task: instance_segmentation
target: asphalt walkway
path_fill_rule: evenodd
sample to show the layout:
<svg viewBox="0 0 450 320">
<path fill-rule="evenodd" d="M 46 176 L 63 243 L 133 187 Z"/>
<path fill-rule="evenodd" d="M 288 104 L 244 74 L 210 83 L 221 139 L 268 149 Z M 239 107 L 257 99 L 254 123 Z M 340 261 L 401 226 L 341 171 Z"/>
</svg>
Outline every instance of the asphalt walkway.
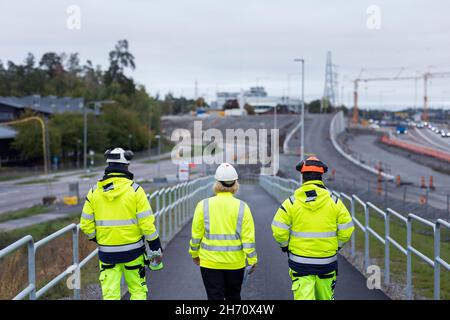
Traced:
<svg viewBox="0 0 450 320">
<path fill-rule="evenodd" d="M 255 223 L 256 233 L 256 246 L 259 258 L 258 268 L 250 277 L 242 292 L 242 299 L 266 299 L 277 300 L 292 299 L 291 282 L 288 272 L 288 267 L 286 254 L 281 252 L 277 244 L 273 239 L 270 225 L 279 204 L 258 185 L 243 185 L 237 197 L 243 200 L 250 206 Z M 164 256 L 165 268 L 160 271 L 148 273 L 149 291 L 149 299 L 156 300 L 205 300 L 206 296 L 198 266 L 194 265 L 188 252 L 191 224 L 189 223 L 182 230 L 166 247 Z M 367 290 L 365 277 L 343 258 L 339 255 L 339 274 L 337 279 L 336 298 L 340 300 L 349 299 L 377 300 L 389 298 L 379 290 Z"/>
</svg>

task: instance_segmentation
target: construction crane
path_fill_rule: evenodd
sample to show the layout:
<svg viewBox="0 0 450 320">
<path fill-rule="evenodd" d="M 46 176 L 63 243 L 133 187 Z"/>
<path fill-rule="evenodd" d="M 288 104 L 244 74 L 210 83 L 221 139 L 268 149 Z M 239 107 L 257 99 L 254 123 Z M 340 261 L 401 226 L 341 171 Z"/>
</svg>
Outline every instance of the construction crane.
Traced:
<svg viewBox="0 0 450 320">
<path fill-rule="evenodd" d="M 428 72 L 423 75 L 424 83 L 424 106 L 423 119 L 424 121 L 428 121 L 428 111 L 427 113 L 428 105 L 428 80 L 432 78 L 445 78 L 450 77 L 450 72 L 436 72 L 434 73 Z"/>
<path fill-rule="evenodd" d="M 396 76 L 392 77 L 381 77 L 365 78 L 361 78 L 361 74 L 363 73 L 364 69 L 361 70 L 360 74 L 357 79 L 352 80 L 354 85 L 354 106 L 353 113 L 352 122 L 355 126 L 359 122 L 358 105 L 358 88 L 359 82 L 385 81 L 394 81 L 413 80 L 424 79 L 424 104 L 423 106 L 424 110 L 422 119 L 427 122 L 428 116 L 427 110 L 428 106 L 428 80 L 432 78 L 443 78 L 450 77 L 450 72 L 427 72 L 423 74 L 416 76 L 400 76 L 403 70 L 403 67 Z"/>
</svg>

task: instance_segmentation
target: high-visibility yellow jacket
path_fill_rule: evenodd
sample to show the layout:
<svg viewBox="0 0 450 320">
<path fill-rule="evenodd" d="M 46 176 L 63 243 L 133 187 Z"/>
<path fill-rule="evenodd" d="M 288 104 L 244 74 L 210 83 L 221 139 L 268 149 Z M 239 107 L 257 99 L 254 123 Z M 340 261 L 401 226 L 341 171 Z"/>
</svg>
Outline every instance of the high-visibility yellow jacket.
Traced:
<svg viewBox="0 0 450 320">
<path fill-rule="evenodd" d="M 346 207 L 339 198 L 328 191 L 321 180 L 306 181 L 293 195 L 285 200 L 277 211 L 272 223 L 273 236 L 282 248 L 288 249 L 290 268 L 299 269 L 301 273 L 321 274 L 337 267 L 337 252 L 339 247 L 349 240 L 354 229 L 352 218 Z"/>
<path fill-rule="evenodd" d="M 144 240 L 152 241 L 158 238 L 158 233 L 155 227 L 153 214 L 145 192 L 138 184 L 120 174 L 109 174 L 88 192 L 81 217 L 80 222 L 80 228 L 87 235 L 90 240 L 95 238 L 98 245 L 100 258 L 103 262 L 111 263 L 114 259 L 116 263 L 129 261 L 118 261 L 121 260 L 127 260 L 131 261 L 144 252 Z"/>
<path fill-rule="evenodd" d="M 190 241 L 190 253 L 193 258 L 200 257 L 200 266 L 207 268 L 213 269 L 234 270 L 244 268 L 247 260 L 249 265 L 257 264 L 257 256 L 255 248 L 255 234 L 253 218 L 250 209 L 246 203 L 234 197 L 232 193 L 228 192 L 220 192 L 216 196 L 200 201 L 196 207 L 192 223 L 192 237 Z"/>
</svg>

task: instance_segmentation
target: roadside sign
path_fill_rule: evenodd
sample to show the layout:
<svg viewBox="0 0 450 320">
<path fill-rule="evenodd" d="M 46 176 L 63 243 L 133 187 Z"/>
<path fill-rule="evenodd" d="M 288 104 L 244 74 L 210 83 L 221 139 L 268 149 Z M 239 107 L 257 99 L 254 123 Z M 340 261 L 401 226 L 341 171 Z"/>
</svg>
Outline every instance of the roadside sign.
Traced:
<svg viewBox="0 0 450 320">
<path fill-rule="evenodd" d="M 190 168 L 189 163 L 185 162 L 181 162 L 179 165 L 178 170 L 178 177 L 179 181 L 188 181 L 189 179 L 189 171 L 190 173 L 189 166 Z"/>
</svg>

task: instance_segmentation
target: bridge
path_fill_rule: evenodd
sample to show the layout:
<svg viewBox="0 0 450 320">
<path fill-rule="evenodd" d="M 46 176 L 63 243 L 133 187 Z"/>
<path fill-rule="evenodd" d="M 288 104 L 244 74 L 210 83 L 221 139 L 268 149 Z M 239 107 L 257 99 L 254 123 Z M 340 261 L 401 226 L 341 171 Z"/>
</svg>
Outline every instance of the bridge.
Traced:
<svg viewBox="0 0 450 320">
<path fill-rule="evenodd" d="M 350 262 L 352 257 L 362 255 L 364 268 L 378 263 L 376 258 L 371 255 L 370 246 L 374 245 L 374 239 L 384 246 L 384 266 L 381 274 L 384 291 L 391 285 L 395 272 L 389 268 L 395 262 L 389 252 L 395 247 L 407 257 L 405 293 L 407 298 L 414 299 L 412 258 L 414 254 L 432 267 L 434 276 L 433 285 L 435 299 L 440 299 L 441 285 L 446 286 L 445 282 L 441 283 L 441 269 L 444 269 L 442 279 L 448 279 L 450 265 L 440 255 L 440 233 L 442 228 L 449 228 L 450 224 L 442 219 L 432 222 L 411 214 L 405 217 L 391 209 L 385 211 L 368 202 L 362 201 L 358 196 L 332 191 L 341 198 L 351 211 L 356 227 L 354 235 L 339 257 L 339 272 L 337 280 L 336 299 L 365 299 L 369 300 L 389 299 L 388 295 L 376 288 L 369 289 L 365 275 Z M 160 232 L 165 250 L 165 267 L 162 271 L 148 272 L 149 299 L 202 299 L 206 298 L 198 267 L 194 265 L 188 253 L 190 233 L 190 222 L 195 204 L 200 200 L 211 195 L 213 179 L 208 176 L 191 181 L 158 190 L 149 195 L 149 199 L 155 211 L 156 225 Z M 292 299 L 288 273 L 287 258 L 272 238 L 270 226 L 273 216 L 282 200 L 289 196 L 298 185 L 298 181 L 271 176 L 261 176 L 252 181 L 246 181 L 237 196 L 248 203 L 252 211 L 255 222 L 257 251 L 260 259 L 257 270 L 245 285 L 242 294 L 244 299 Z M 96 261 L 97 249 L 86 251 L 80 261 L 82 242 L 78 225 L 72 224 L 36 242 L 31 236 L 26 236 L 0 251 L 0 259 L 20 254 L 17 250 L 27 247 L 27 266 L 28 280 L 25 289 L 15 294 L 14 299 L 36 299 L 44 297 L 54 286 L 67 283 L 73 291 L 73 299 L 84 298 L 82 270 L 89 263 Z M 36 275 L 45 273 L 36 263 L 36 253 L 50 243 L 58 240 L 67 233 L 72 236 L 72 260 L 70 264 L 63 267 L 63 271 L 53 277 L 36 281 Z M 433 230 L 434 257 L 429 258 L 412 244 L 411 240 L 414 233 L 411 227 L 413 221 Z M 400 219 L 404 224 L 407 240 L 405 247 L 390 230 L 394 230 L 393 218 Z M 385 232 L 381 233 L 374 222 L 378 217 L 382 217 Z M 1 264 L 2 276 L 8 271 L 7 264 Z M 101 299 L 99 291 L 89 299 Z M 127 299 L 128 295 L 125 290 L 122 298 Z M 23 271 L 14 269 L 17 274 Z"/>
</svg>

